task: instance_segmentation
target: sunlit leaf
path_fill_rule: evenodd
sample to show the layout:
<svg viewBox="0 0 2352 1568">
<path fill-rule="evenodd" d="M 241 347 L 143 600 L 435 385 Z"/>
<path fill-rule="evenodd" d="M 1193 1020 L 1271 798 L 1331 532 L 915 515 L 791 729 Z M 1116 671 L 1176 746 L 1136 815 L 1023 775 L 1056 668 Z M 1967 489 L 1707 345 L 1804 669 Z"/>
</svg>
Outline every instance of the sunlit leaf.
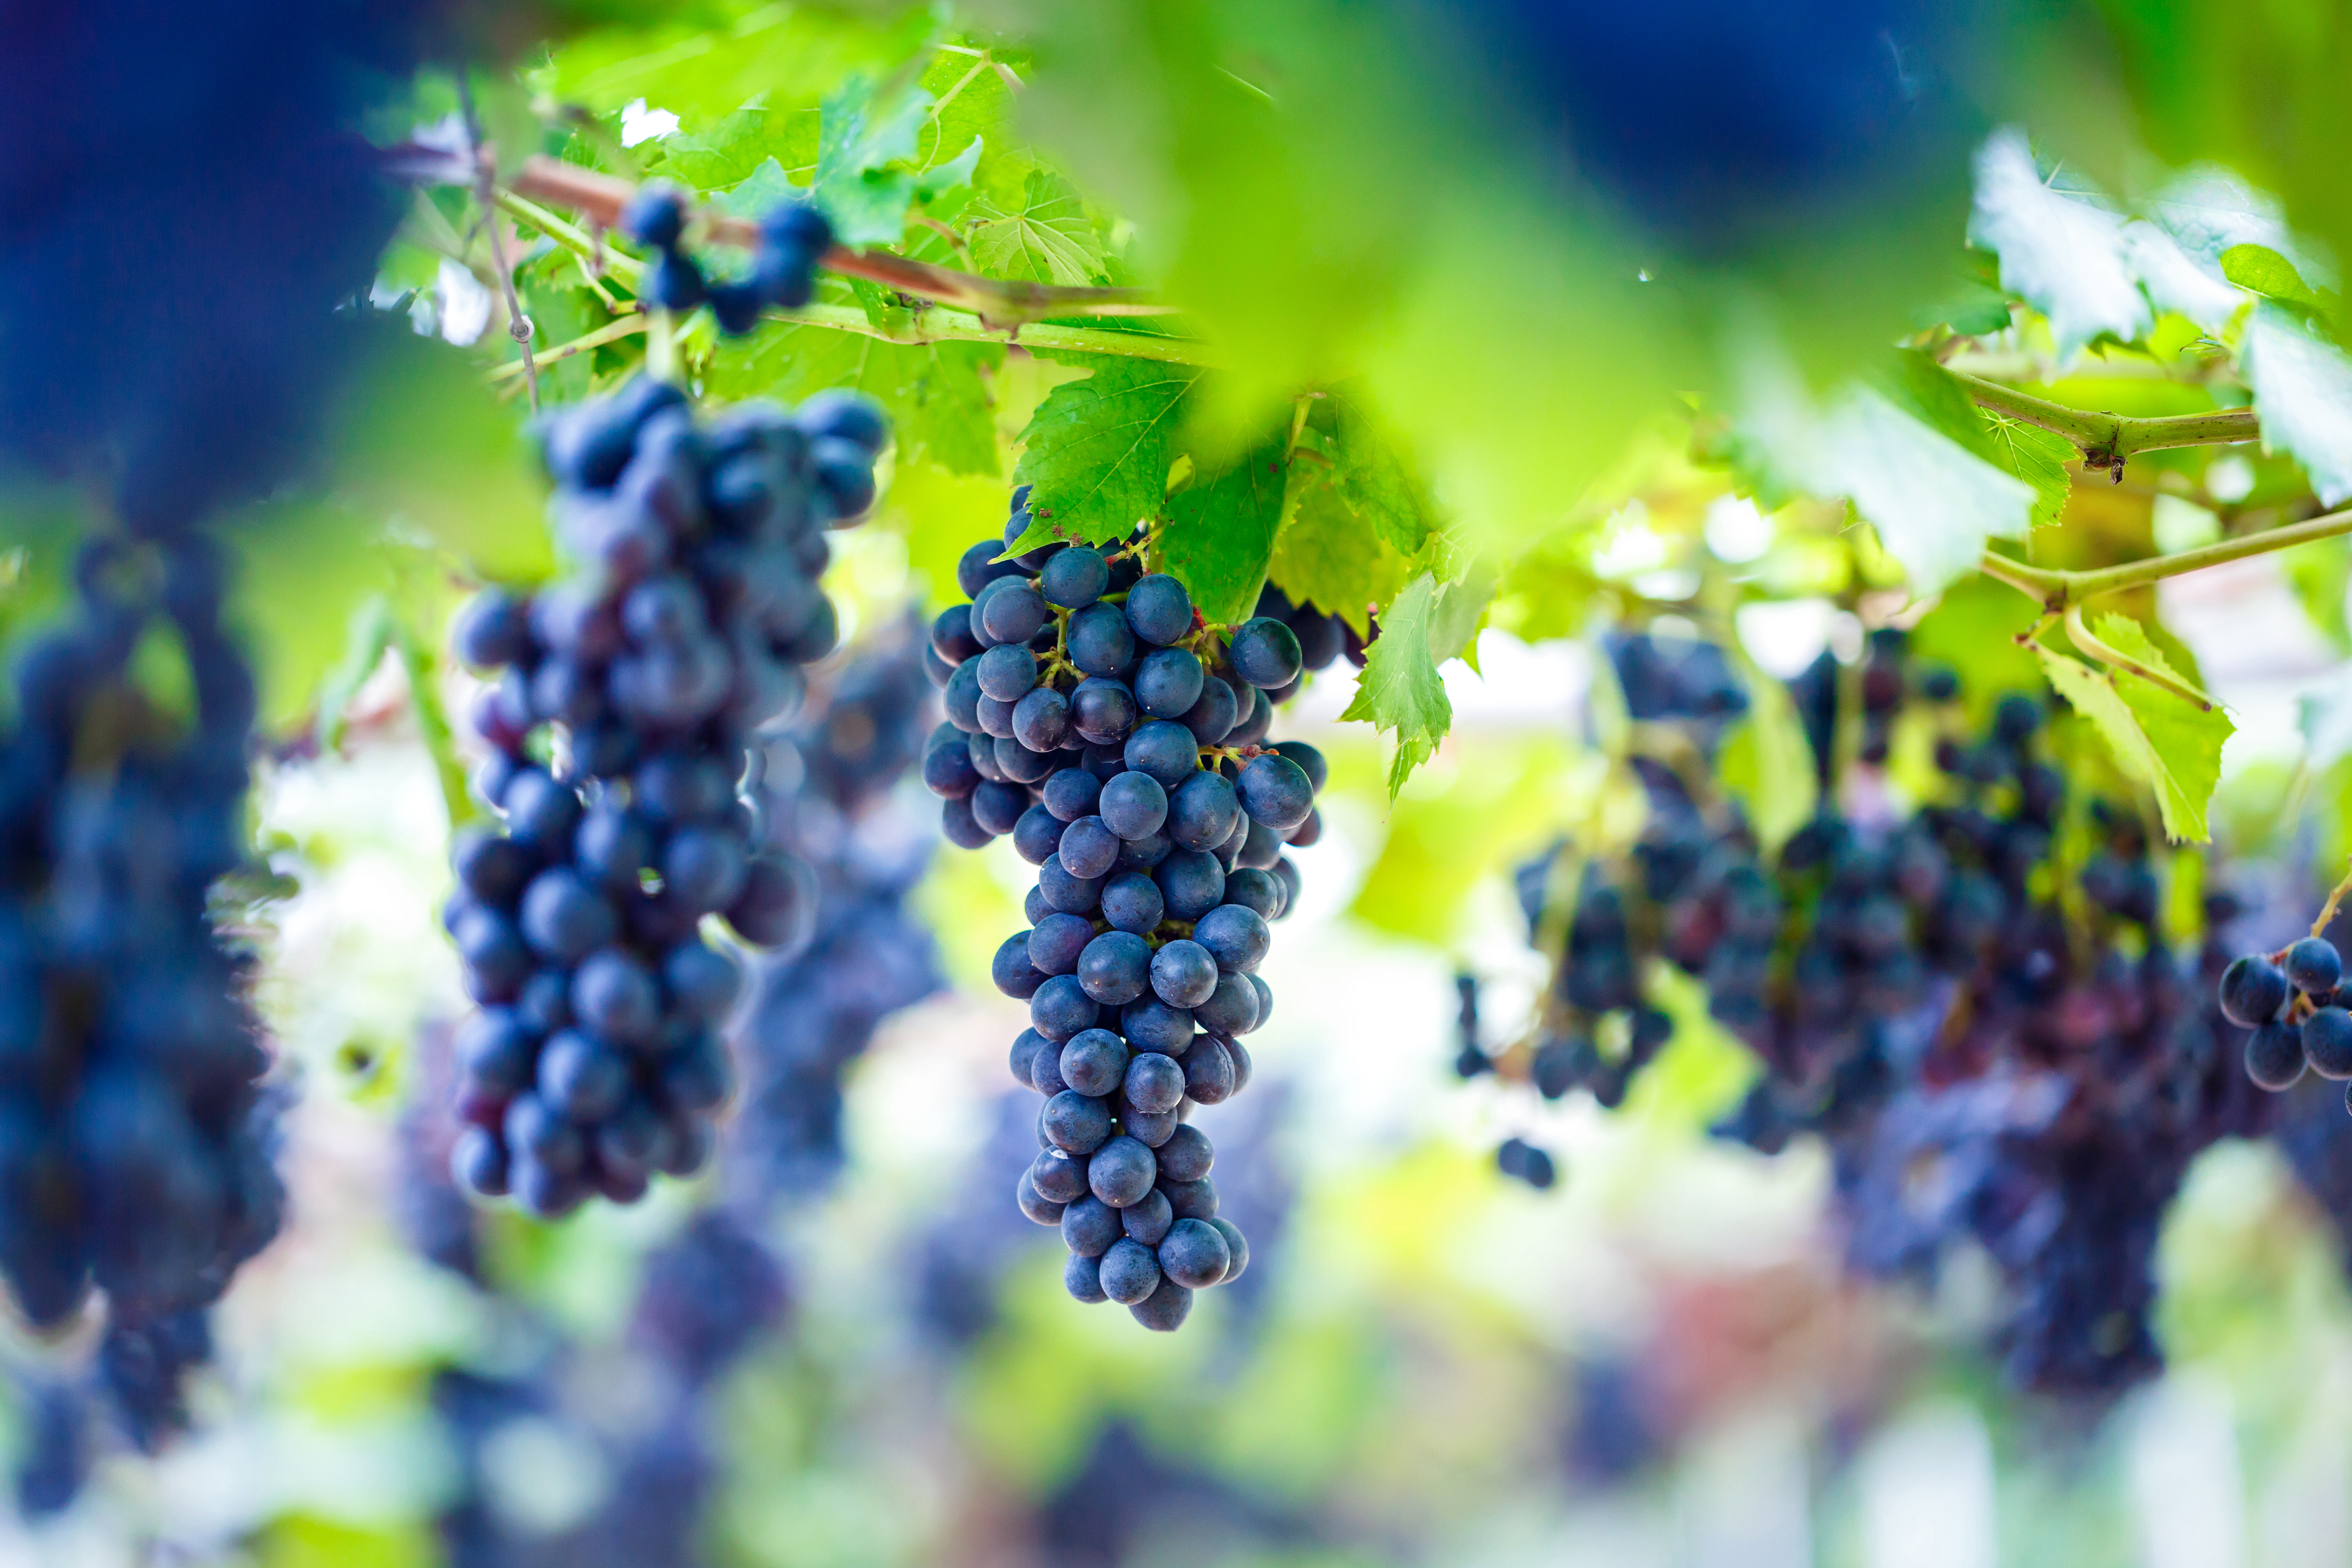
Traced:
<svg viewBox="0 0 2352 1568">
<path fill-rule="evenodd" d="M 1028 539 L 1041 544 L 1056 538 L 1100 542 L 1121 537 L 1138 522 L 1158 511 L 1163 500 L 1184 406 L 1200 373 L 1192 368 L 1140 359 L 1104 359 L 1087 379 L 1056 386 L 1039 407 L 1022 437 L 1024 447 L 1014 478 L 1033 487 L 1029 504 L 1034 521 Z"/>
<path fill-rule="evenodd" d="M 2124 772 L 2154 791 L 2167 834 L 2176 842 L 2208 839 L 2207 808 L 2219 776 L 2221 747 L 2234 727 L 2219 706 L 2207 709 L 2132 671 L 2092 665 L 2038 645 L 2035 650 L 2051 681 L 2074 709 L 2096 727 Z M 2137 623 L 2121 616 L 2105 616 L 2092 628 L 2100 639 L 2123 656 L 2168 676 L 2174 671 Z"/>
</svg>

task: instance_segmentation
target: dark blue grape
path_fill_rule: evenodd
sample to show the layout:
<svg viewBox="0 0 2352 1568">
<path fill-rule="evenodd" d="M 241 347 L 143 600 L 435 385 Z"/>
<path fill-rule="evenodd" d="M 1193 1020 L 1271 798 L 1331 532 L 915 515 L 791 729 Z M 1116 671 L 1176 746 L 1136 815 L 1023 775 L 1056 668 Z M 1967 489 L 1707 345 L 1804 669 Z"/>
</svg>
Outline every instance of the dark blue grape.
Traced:
<svg viewBox="0 0 2352 1568">
<path fill-rule="evenodd" d="M 1219 1104 L 1236 1091 L 1238 1079 L 1234 1059 L 1217 1036 L 1198 1036 L 1183 1058 L 1187 1094 L 1202 1106 Z"/>
<path fill-rule="evenodd" d="M 1066 628 L 1066 645 L 1070 660 L 1083 675 L 1124 679 L 1137 668 L 1137 647 L 1134 635 L 1122 610 L 1115 605 L 1095 604 L 1072 615 Z"/>
<path fill-rule="evenodd" d="M 1206 676 L 1198 657 L 1187 649 L 1162 647 L 1142 658 L 1130 682 L 1137 702 L 1144 713 L 1159 719 L 1172 720 L 1187 713 L 1200 699 Z"/>
<path fill-rule="evenodd" d="M 1099 1280 L 1105 1298 L 1131 1307 L 1145 1301 L 1159 1287 L 1162 1279 L 1159 1264 L 1151 1248 L 1130 1237 L 1119 1239 L 1103 1255 L 1099 1268 Z"/>
<path fill-rule="evenodd" d="M 1162 1274 L 1187 1289 L 1202 1289 L 1222 1282 L 1232 1258 L 1223 1235 L 1208 1222 L 1194 1218 L 1177 1218 L 1156 1249 Z"/>
<path fill-rule="evenodd" d="M 1059 1226 L 1064 1216 L 1066 1205 L 1045 1198 L 1037 1191 L 1030 1175 L 1025 1171 L 1016 1183 L 1015 1202 L 1023 1215 L 1035 1224 L 1051 1226 Z M 1091 1297 L 1080 1294 L 1079 1300 L 1101 1300 L 1098 1290 Z M 1076 1294 L 1081 1287 L 1072 1285 L 1073 1293 Z"/>
<path fill-rule="evenodd" d="M 1124 872 L 1111 878 L 1105 885 L 1100 907 L 1105 920 L 1119 931 L 1148 934 L 1158 926 L 1165 912 L 1165 902 L 1160 889 L 1152 879 L 1139 873 Z"/>
<path fill-rule="evenodd" d="M 1239 715 L 1239 708 L 1233 688 L 1222 679 L 1212 676 L 1203 680 L 1200 696 L 1191 708 L 1181 716 L 1181 721 L 1202 746 L 1220 743 L 1231 731 Z"/>
<path fill-rule="evenodd" d="M 1013 841 L 1017 852 L 1032 865 L 1042 866 L 1055 856 L 1066 826 L 1043 805 L 1033 805 L 1026 810 L 1014 825 Z"/>
<path fill-rule="evenodd" d="M 1139 1202 L 1152 1191 L 1158 1166 L 1151 1149 L 1130 1136 L 1114 1136 L 1095 1152 L 1088 1161 L 1087 1176 L 1092 1195 L 1113 1208 L 1124 1208 Z"/>
<path fill-rule="evenodd" d="M 1292 761 L 1276 754 L 1262 754 L 1244 763 L 1236 784 L 1242 808 L 1254 819 L 1276 831 L 1286 833 L 1303 825 L 1314 808 L 1315 791 L 1304 770 Z"/>
<path fill-rule="evenodd" d="M 1029 806 L 1030 801 L 1025 791 L 1012 783 L 984 781 L 974 788 L 970 797 L 971 809 L 976 821 L 992 836 L 1011 833 Z"/>
<path fill-rule="evenodd" d="M 1091 880 L 1106 876 L 1116 864 L 1122 841 L 1099 815 L 1078 817 L 1064 830 L 1056 854 L 1066 870 L 1075 877 Z"/>
<path fill-rule="evenodd" d="M 1216 989 L 1219 976 L 1217 960 L 1200 942 L 1180 939 L 1164 943 L 1152 957 L 1150 971 L 1152 991 L 1162 1001 L 1174 1007 L 1191 1009 L 1208 1000 Z"/>
<path fill-rule="evenodd" d="M 1051 752 L 1061 747 L 1071 728 L 1071 700 L 1048 686 L 1031 689 L 1016 703 L 1013 716 L 1013 737 L 1024 746 L 1035 752 Z"/>
<path fill-rule="evenodd" d="M 1108 1096 L 1119 1087 L 1127 1069 L 1130 1054 L 1125 1042 L 1112 1032 L 1098 1027 L 1083 1030 L 1062 1047 L 1055 1068 L 1066 1088 L 1097 1099 Z"/>
<path fill-rule="evenodd" d="M 1158 780 L 1142 772 L 1129 771 L 1118 774 L 1105 784 L 1100 796 L 1099 812 L 1104 823 L 1120 838 L 1133 841 L 1157 834 L 1168 817 L 1168 802 L 1165 791 Z"/>
<path fill-rule="evenodd" d="M 1046 1039 L 1065 1041 L 1096 1023 L 1101 1010 L 1075 975 L 1066 974 L 1048 978 L 1031 999 L 1032 1024 Z"/>
<path fill-rule="evenodd" d="M 2284 1022 L 2264 1022 L 2249 1036 L 2244 1052 L 2247 1075 L 2261 1088 L 2276 1092 L 2291 1088 L 2303 1075 L 2307 1062 L 2298 1028 Z"/>
<path fill-rule="evenodd" d="M 1098 909 L 1104 878 L 1076 878 L 1069 873 L 1058 853 L 1041 866 L 1036 890 L 1046 909 L 1087 916 Z"/>
<path fill-rule="evenodd" d="M 1037 685 L 1038 666 L 1035 658 L 1024 645 L 999 645 L 979 656 L 978 680 L 982 696 L 1008 704 L 1016 702 Z"/>
<path fill-rule="evenodd" d="M 1071 823 L 1094 815 L 1099 799 L 1103 781 L 1084 768 L 1063 767 L 1047 777 L 1040 802 L 1060 821 Z"/>
<path fill-rule="evenodd" d="M 1216 1160 L 1216 1151 L 1209 1143 L 1209 1136 L 1189 1122 L 1176 1130 L 1176 1134 L 1154 1151 L 1160 1162 L 1160 1184 L 1165 1188 L 1205 1179 Z"/>
<path fill-rule="evenodd" d="M 1198 743 L 1189 729 L 1167 720 L 1151 720 L 1139 724 L 1126 741 L 1124 753 L 1129 770 L 1150 776 L 1164 790 L 1173 790 L 1199 772 Z"/>
<path fill-rule="evenodd" d="M 2291 945 L 2284 955 L 2283 968 L 2287 979 L 2298 990 L 2316 998 L 2333 992 L 2342 978 L 2342 957 L 2332 942 L 2319 937 L 2306 937 Z"/>
<path fill-rule="evenodd" d="M 1074 914 L 1052 913 L 1028 933 L 1028 959 L 1031 966 L 1045 976 L 1070 974 L 1077 969 L 1079 955 L 1096 937 L 1090 921 Z"/>
<path fill-rule="evenodd" d="M 1193 628 L 1193 608 L 1188 593 L 1178 580 L 1163 574 L 1151 574 L 1141 578 L 1127 592 L 1126 616 L 1137 638 L 1145 643 L 1162 646 L 1176 643 Z"/>
<path fill-rule="evenodd" d="M 1139 1324 L 1153 1331 L 1172 1332 L 1182 1325 L 1191 1311 L 1192 1291 L 1164 1277 L 1159 1286 L 1146 1300 L 1129 1307 L 1130 1313 Z"/>
<path fill-rule="evenodd" d="M 1153 996 L 1128 1004 L 1120 1013 L 1120 1031 L 1136 1049 L 1159 1052 L 1170 1056 L 1182 1056 L 1192 1047 L 1194 1037 L 1192 1016 L 1187 1011 L 1171 1006 Z"/>
<path fill-rule="evenodd" d="M 1121 1006 L 1144 995 L 1149 986 L 1153 954 L 1142 937 L 1126 930 L 1117 930 L 1094 936 L 1079 955 L 1075 971 L 1087 995 L 1104 1005 Z"/>
<path fill-rule="evenodd" d="M 1167 917 L 1181 921 L 1198 921 L 1223 902 L 1225 872 L 1212 855 L 1201 851 L 1179 850 L 1169 855 L 1155 869 L 1152 877 L 1162 893 Z"/>
<path fill-rule="evenodd" d="M 1218 773 L 1196 771 L 1171 793 L 1165 829 L 1181 849 L 1207 851 L 1224 844 L 1242 822 L 1242 804 L 1233 784 Z"/>
<path fill-rule="evenodd" d="M 1202 1027 L 1219 1034 L 1232 1036 L 1248 1033 L 1259 1025 L 1259 998 L 1247 975 L 1221 973 L 1208 998 L 1195 1006 L 1196 1019 Z"/>
<path fill-rule="evenodd" d="M 2300 1040 L 2303 1053 L 2314 1071 L 2323 1078 L 2339 1080 L 2352 1079 L 2352 1013 L 2340 1006 L 2332 1005 L 2316 1008 L 2301 1025 Z"/>
<path fill-rule="evenodd" d="M 1286 624 L 1263 616 L 1245 622 L 1234 631 L 1227 654 L 1235 673 L 1248 685 L 1260 689 L 1278 688 L 1297 679 L 1303 669 L 1303 657 L 1297 637 Z"/>
<path fill-rule="evenodd" d="M 1091 676 L 1079 683 L 1071 695 L 1070 728 L 1091 745 L 1123 745 L 1135 729 L 1140 710 L 1133 693 L 1123 682 L 1100 676 Z"/>
<path fill-rule="evenodd" d="M 1071 1202 L 1063 1215 L 1061 1223 L 1063 1241 L 1073 1255 L 1092 1258 L 1103 1257 L 1124 1236 L 1118 1211 L 1089 1194 Z M 1098 1102 L 1082 1101 L 1100 1111 Z"/>
<path fill-rule="evenodd" d="M 1039 587 L 1047 603 L 1073 610 L 1092 605 L 1108 587 L 1111 568 L 1097 549 L 1076 544 L 1055 554 L 1040 570 Z"/>
<path fill-rule="evenodd" d="M 2271 1021 L 2285 1005 L 2289 992 L 2288 978 L 2277 965 L 2256 954 L 2235 959 L 2225 971 L 2219 984 L 2219 1003 L 2226 1017 L 2242 1026 L 2252 1027 Z"/>
<path fill-rule="evenodd" d="M 1120 1089 L 1130 1105 L 1148 1115 L 1174 1111 L 1186 1091 L 1183 1067 L 1171 1056 L 1155 1052 L 1135 1054 L 1128 1064 Z"/>
<path fill-rule="evenodd" d="M 1086 1164 L 1059 1150 L 1042 1151 L 1027 1170 L 1033 1189 L 1050 1201 L 1064 1204 L 1075 1202 L 1088 1192 Z"/>
</svg>

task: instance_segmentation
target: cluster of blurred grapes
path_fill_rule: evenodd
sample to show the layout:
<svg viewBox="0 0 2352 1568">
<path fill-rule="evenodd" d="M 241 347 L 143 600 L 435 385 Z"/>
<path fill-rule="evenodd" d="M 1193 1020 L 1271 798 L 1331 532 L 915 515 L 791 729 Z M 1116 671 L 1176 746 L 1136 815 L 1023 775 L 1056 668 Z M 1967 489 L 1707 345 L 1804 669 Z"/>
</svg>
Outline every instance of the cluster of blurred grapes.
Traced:
<svg viewBox="0 0 2352 1568">
<path fill-rule="evenodd" d="M 642 376 L 614 394 L 565 412 L 544 433 L 566 577 L 527 596 L 493 588 L 470 605 L 457 630 L 459 656 L 477 668 L 503 669 L 478 703 L 473 723 L 492 752 L 478 784 L 503 818 L 499 829 L 461 833 L 452 852 L 460 885 L 446 912 L 478 1013 L 461 1040 L 461 1115 L 471 1126 L 454 1155 L 469 1187 L 558 1216 L 596 1194 L 625 1204 L 644 1195 L 653 1173 L 690 1174 L 708 1159 L 711 1116 L 731 1090 L 731 1070 L 719 1033 L 740 988 L 739 963 L 699 931 L 713 914 L 752 945 L 796 947 L 811 931 L 818 889 L 807 864 L 763 847 L 754 807 L 740 796 L 755 734 L 789 715 L 803 694 L 800 667 L 833 651 L 835 614 L 817 583 L 830 553 L 824 531 L 855 521 L 874 499 L 873 465 L 887 437 L 877 410 L 854 396 L 820 395 L 793 415 L 752 403 L 698 425 L 676 387 Z"/>
<path fill-rule="evenodd" d="M 1537 1091 L 1552 1099 L 1580 1086 L 1612 1106 L 1673 1035 L 1672 1019 L 1648 1001 L 1648 973 L 1664 963 L 1704 983 L 1713 1018 L 1753 1051 L 1765 1070 L 1717 1131 L 1770 1153 L 1807 1132 L 1829 1142 L 1856 1269 L 1929 1279 L 1958 1241 L 1974 1240 L 2001 1267 L 2008 1289 L 2000 1336 L 2014 1379 L 2043 1390 L 2109 1393 L 2155 1371 L 2153 1249 L 2163 1214 L 2195 1153 L 2221 1138 L 2262 1131 L 2265 1110 L 2235 1067 L 2236 1039 L 2211 994 L 2225 954 L 2210 939 L 2179 947 L 2166 926 L 2147 830 L 2137 812 L 2075 795 L 2045 751 L 2043 708 L 2022 694 L 2001 698 L 1982 731 L 1970 731 L 1949 670 L 1912 667 L 1900 633 L 1878 633 L 1855 672 L 1825 659 L 1791 684 L 1825 785 L 1822 812 L 1767 854 L 1733 805 L 1695 790 L 1692 773 L 1636 757 L 1650 818 L 1624 856 L 1584 856 L 1571 844 L 1521 874 L 1529 929 L 1558 958 L 1524 1067 Z M 1884 760 L 1892 726 L 1906 716 L 1930 728 L 1942 784 L 1933 804 L 1850 817 L 1838 807 L 1844 767 Z"/>
</svg>

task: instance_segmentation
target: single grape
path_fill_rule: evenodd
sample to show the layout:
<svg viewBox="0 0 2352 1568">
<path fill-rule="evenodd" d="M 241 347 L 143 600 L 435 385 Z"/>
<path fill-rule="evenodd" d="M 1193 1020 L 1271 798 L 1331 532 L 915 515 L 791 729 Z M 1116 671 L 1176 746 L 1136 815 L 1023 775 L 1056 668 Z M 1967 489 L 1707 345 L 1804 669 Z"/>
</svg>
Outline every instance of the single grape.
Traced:
<svg viewBox="0 0 2352 1568">
<path fill-rule="evenodd" d="M 1097 1027 L 1082 1031 L 1062 1047 L 1056 1068 L 1065 1086 L 1080 1093 L 1099 1099 L 1109 1095 L 1121 1085 L 1129 1064 L 1130 1053 L 1125 1042 L 1108 1030 Z"/>
<path fill-rule="evenodd" d="M 2333 991 L 2341 980 L 2343 970 L 2341 956 L 2332 942 L 2319 937 L 2306 937 L 2293 944 L 2285 953 L 2282 968 L 2294 988 L 2316 998 Z"/>
<path fill-rule="evenodd" d="M 2285 1004 L 2290 988 L 2286 974 L 2275 964 L 2259 955 L 2246 955 L 2234 960 L 2225 971 L 2219 984 L 2219 1000 L 2222 1012 L 2232 1022 L 2250 1028 L 2270 1022 Z"/>
<path fill-rule="evenodd" d="M 1108 1299 L 1130 1307 L 1143 1302 L 1160 1286 L 1161 1269 L 1151 1247 L 1129 1236 L 1118 1240 L 1103 1255 L 1100 1266 L 1100 1284 Z"/>
<path fill-rule="evenodd" d="M 1180 1328 L 1189 1315 L 1193 1292 L 1164 1276 L 1158 1287 L 1144 1301 L 1129 1307 L 1130 1313 L 1139 1324 L 1154 1331 L 1171 1332 Z"/>
<path fill-rule="evenodd" d="M 1117 930 L 1094 936 L 1077 960 L 1076 973 L 1089 996 L 1103 1005 L 1122 1006 L 1143 996 L 1150 985 L 1152 952 L 1141 937 L 1127 931 Z"/>
<path fill-rule="evenodd" d="M 1282 621 L 1262 616 L 1246 621 L 1234 631 L 1227 655 L 1236 674 L 1252 687 L 1262 689 L 1278 688 L 1297 679 L 1303 669 L 1303 656 L 1297 636 Z"/>
<path fill-rule="evenodd" d="M 2307 1064 L 2300 1034 L 2294 1026 L 2283 1022 L 2264 1022 L 2250 1035 L 2244 1050 L 2247 1074 L 2258 1087 L 2276 1092 L 2291 1088 L 2302 1076 Z"/>
<path fill-rule="evenodd" d="M 2312 1069 L 2322 1077 L 2333 1079 L 2352 1079 L 2352 1013 L 2340 1006 L 2331 1005 L 2316 1008 L 2301 1025 L 2300 1038 L 2303 1052 Z"/>
<path fill-rule="evenodd" d="M 1176 643 L 1192 629 L 1194 616 L 1189 595 L 1178 580 L 1163 574 L 1151 574 L 1141 578 L 1129 590 L 1125 615 L 1137 638 L 1143 643 L 1162 646 Z"/>
</svg>

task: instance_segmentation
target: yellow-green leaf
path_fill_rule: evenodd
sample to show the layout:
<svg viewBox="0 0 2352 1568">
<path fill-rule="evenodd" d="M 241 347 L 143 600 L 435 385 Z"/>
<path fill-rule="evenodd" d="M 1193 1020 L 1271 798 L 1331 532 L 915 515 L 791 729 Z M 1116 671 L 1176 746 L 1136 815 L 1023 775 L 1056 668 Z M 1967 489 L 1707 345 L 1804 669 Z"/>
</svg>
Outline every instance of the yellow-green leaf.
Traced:
<svg viewBox="0 0 2352 1568">
<path fill-rule="evenodd" d="M 1395 751 L 1387 777 L 1392 799 L 1411 773 L 1431 755 L 1450 728 L 1452 710 L 1432 647 L 1432 630 L 1437 617 L 1439 588 L 1434 577 L 1425 573 L 1415 577 L 1382 612 L 1379 636 L 1370 643 L 1357 694 L 1341 718 L 1366 721 L 1395 736 Z"/>
<path fill-rule="evenodd" d="M 1814 814 L 1820 787 L 1815 760 L 1786 686 L 1757 671 L 1741 660 L 1750 701 L 1748 713 L 1726 739 L 1719 763 L 1723 784 L 1738 799 L 1762 847 L 1772 854 Z"/>
<path fill-rule="evenodd" d="M 2205 841 L 2209 837 L 2207 811 L 2219 774 L 2221 746 L 2234 729 L 2225 712 L 2217 706 L 2209 710 L 2131 671 L 2086 664 L 2039 645 L 2035 649 L 2053 684 L 2074 709 L 2098 729 L 2124 772 L 2154 790 L 2168 836 L 2175 841 Z M 2137 623 L 2121 616 L 2106 616 L 2094 628 L 2098 638 L 2126 658 L 2170 677 L 2175 673 Z"/>
<path fill-rule="evenodd" d="M 1278 437 L 1254 447 L 1223 472 L 1196 481 L 1169 500 L 1171 525 L 1161 537 L 1164 568 L 1182 583 L 1208 624 L 1234 624 L 1247 617 L 1262 588 L 1283 508 L 1286 464 L 1283 441 Z"/>
</svg>

